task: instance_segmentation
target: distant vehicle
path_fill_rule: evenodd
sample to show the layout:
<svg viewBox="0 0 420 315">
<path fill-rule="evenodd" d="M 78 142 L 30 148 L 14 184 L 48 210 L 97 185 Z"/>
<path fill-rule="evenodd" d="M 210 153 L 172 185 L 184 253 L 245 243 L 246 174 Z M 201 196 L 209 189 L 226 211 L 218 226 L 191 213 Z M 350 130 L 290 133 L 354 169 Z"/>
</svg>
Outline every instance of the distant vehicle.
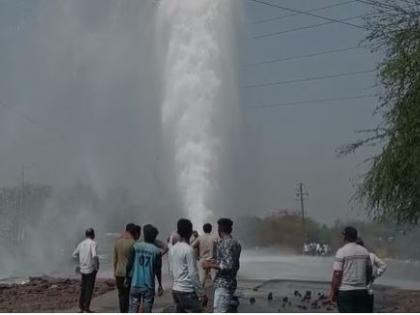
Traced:
<svg viewBox="0 0 420 315">
<path fill-rule="evenodd" d="M 315 242 L 310 242 L 312 243 L 305 243 L 303 249 L 304 255 L 313 256 L 320 256 L 324 257 L 326 256 L 330 256 L 332 252 L 331 247 L 327 244 L 323 244 Z"/>
</svg>

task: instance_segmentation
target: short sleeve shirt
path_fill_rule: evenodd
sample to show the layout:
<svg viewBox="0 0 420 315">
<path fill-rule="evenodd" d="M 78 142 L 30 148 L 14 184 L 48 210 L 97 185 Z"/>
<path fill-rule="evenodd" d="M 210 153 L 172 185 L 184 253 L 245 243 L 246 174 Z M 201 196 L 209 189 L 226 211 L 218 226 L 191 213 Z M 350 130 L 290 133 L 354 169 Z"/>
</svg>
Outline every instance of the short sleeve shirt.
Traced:
<svg viewBox="0 0 420 315">
<path fill-rule="evenodd" d="M 237 274 L 240 267 L 240 263 L 241 245 L 235 240 L 231 238 L 227 238 L 219 241 L 217 245 L 217 263 L 220 268 L 217 273 L 214 283 L 214 288 L 223 288 L 233 292 L 237 287 Z"/>
<path fill-rule="evenodd" d="M 95 271 L 97 267 L 96 262 L 94 258 L 97 257 L 97 245 L 95 241 L 89 238 L 87 238 L 79 244 L 73 254 L 73 256 L 78 256 L 80 265 L 80 272 L 83 274 L 89 274 Z"/>
<path fill-rule="evenodd" d="M 363 247 L 354 243 L 348 243 L 341 248 L 337 251 L 333 267 L 334 271 L 343 271 L 342 281 L 339 289 L 340 291 L 359 290 L 363 290 L 367 289 L 367 270 L 368 266 L 371 266 L 371 263 L 368 251 Z"/>
<path fill-rule="evenodd" d="M 195 242 L 198 243 L 199 253 L 199 258 L 202 259 L 208 259 L 213 258 L 217 240 L 216 239 L 215 237 L 209 234 L 203 234 L 205 235 L 200 235 L 196 240 Z"/>
<path fill-rule="evenodd" d="M 158 269 L 161 268 L 161 251 L 158 247 L 153 244 L 144 242 L 136 242 L 133 246 L 135 253 L 132 281 L 132 287 L 150 289 L 155 289 L 155 276 Z"/>
</svg>

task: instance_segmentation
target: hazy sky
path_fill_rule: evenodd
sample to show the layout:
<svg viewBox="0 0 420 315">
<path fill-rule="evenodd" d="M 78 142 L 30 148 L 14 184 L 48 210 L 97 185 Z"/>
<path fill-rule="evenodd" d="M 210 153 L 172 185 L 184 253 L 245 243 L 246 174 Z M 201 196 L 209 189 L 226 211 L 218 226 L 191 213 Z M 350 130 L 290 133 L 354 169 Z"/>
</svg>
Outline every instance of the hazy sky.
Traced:
<svg viewBox="0 0 420 315">
<path fill-rule="evenodd" d="M 168 173 L 160 139 L 159 97 L 154 41 L 156 1 L 148 0 L 109 1 L 105 0 L 0 0 L 0 185 L 17 184 L 22 164 L 28 180 L 62 186 L 70 185 L 78 180 L 90 182 L 100 194 L 115 185 L 129 186 L 137 201 L 147 203 L 160 202 L 176 190 L 171 188 L 174 179 Z M 262 87 L 246 87 L 251 85 L 308 78 L 374 69 L 378 61 L 366 48 L 268 64 L 249 66 L 253 63 L 357 46 L 367 34 L 363 29 L 336 23 L 260 38 L 256 36 L 324 23 L 320 18 L 301 15 L 260 23 L 261 21 L 291 13 L 283 10 L 243 0 L 225 0 L 243 2 L 243 21 L 238 21 L 237 59 L 241 65 L 238 73 L 243 124 L 240 130 L 242 147 L 235 167 L 237 176 L 231 180 L 233 204 L 244 205 L 233 211 L 237 214 L 262 214 L 271 209 L 297 209 L 295 190 L 297 182 L 304 182 L 309 194 L 306 204 L 308 215 L 330 224 L 337 219 L 357 217 L 358 212 L 350 212 L 349 200 L 364 168 L 361 164 L 367 153 L 341 159 L 337 159 L 336 148 L 356 138 L 355 130 L 373 127 L 377 120 L 371 115 L 377 103 L 377 98 L 299 104 L 260 108 L 256 106 L 375 94 L 376 73 L 370 73 Z M 340 3 L 346 4 L 313 13 L 338 19 L 358 16 L 369 13 L 371 8 L 356 1 L 334 0 L 265 0 L 287 7 L 304 11 Z M 357 17 L 347 22 L 362 25 L 363 21 Z"/>
<path fill-rule="evenodd" d="M 359 216 L 360 205 L 348 203 L 365 168 L 362 162 L 369 154 L 366 150 L 355 156 L 338 159 L 335 151 L 340 146 L 356 139 L 355 130 L 371 128 L 376 124 L 377 118 L 371 115 L 377 103 L 377 98 L 367 98 L 326 102 L 312 102 L 260 108 L 250 107 L 274 104 L 283 104 L 333 98 L 352 97 L 377 93 L 374 87 L 377 82 L 375 73 L 364 74 L 254 88 L 250 87 L 242 90 L 244 113 L 256 147 L 253 151 L 258 153 L 256 179 L 261 189 L 258 201 L 261 209 L 296 208 L 297 204 L 295 195 L 297 182 L 303 182 L 310 193 L 305 205 L 310 216 L 330 223 L 339 218 L 355 218 Z M 291 14 L 280 9 L 247 1 L 246 10 L 247 36 L 244 42 L 246 49 L 242 59 L 243 64 L 248 65 L 259 62 L 317 53 L 325 51 L 355 47 L 368 35 L 365 30 L 337 23 L 311 27 L 327 21 L 312 16 L 298 15 L 280 19 L 275 19 L 261 23 L 265 20 Z M 369 49 L 363 48 L 274 63 L 242 67 L 241 77 L 243 86 L 317 77 L 375 69 L 379 59 L 370 53 Z M 315 14 L 340 19 L 368 14 L 372 8 L 355 1 L 309 0 L 289 1 L 271 1 L 271 3 L 303 11 L 339 4 L 343 5 L 312 12 Z M 346 21 L 358 25 L 363 25 L 363 19 L 358 18 Z M 255 38 L 261 35 L 276 33 L 285 32 L 274 36 Z M 287 31 L 308 26 L 308 28 L 295 31 Z"/>
</svg>

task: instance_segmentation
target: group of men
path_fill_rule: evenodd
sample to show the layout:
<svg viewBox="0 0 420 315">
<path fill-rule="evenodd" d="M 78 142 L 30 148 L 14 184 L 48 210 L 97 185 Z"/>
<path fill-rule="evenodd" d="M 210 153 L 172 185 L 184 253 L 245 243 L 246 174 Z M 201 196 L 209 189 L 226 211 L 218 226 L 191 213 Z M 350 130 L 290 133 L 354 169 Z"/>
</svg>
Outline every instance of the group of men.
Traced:
<svg viewBox="0 0 420 315">
<path fill-rule="evenodd" d="M 168 245 L 157 239 L 159 232 L 157 228 L 149 224 L 144 226 L 142 231 L 141 227 L 132 223 L 127 224 L 125 231 L 117 240 L 114 247 L 113 260 L 113 267 L 118 293 L 120 313 L 152 312 L 156 291 L 155 285 L 156 279 L 158 284 L 157 295 L 163 295 L 162 276 L 162 257 L 169 252 L 170 273 L 172 280 L 172 295 L 176 308 L 176 312 L 201 312 L 207 307 L 208 299 L 206 292 L 206 280 L 210 278 L 212 282 L 214 295 L 213 306 L 214 312 L 235 312 L 239 304 L 237 299 L 234 295 L 237 287 L 237 273 L 240 267 L 239 262 L 241 251 L 241 245 L 231 236 L 233 224 L 232 220 L 222 217 L 218 222 L 218 237 L 212 235 L 212 224 L 206 223 L 203 227 L 204 234 L 200 236 L 194 232 L 192 222 L 187 219 L 180 219 L 177 223 L 177 229 L 168 240 Z M 86 232 L 86 239 L 79 244 L 72 255 L 79 258 L 82 280 L 80 298 L 79 302 L 80 312 L 91 312 L 90 306 L 96 275 L 99 268 L 99 262 L 96 249 L 94 230 L 89 228 Z"/>
<path fill-rule="evenodd" d="M 176 312 L 202 312 L 209 302 L 205 292 L 207 279 L 211 278 L 213 286 L 213 311 L 219 313 L 236 311 L 239 304 L 238 299 L 234 296 L 237 286 L 237 274 L 240 264 L 241 245 L 231 236 L 233 223 L 229 218 L 223 218 L 218 221 L 218 237 L 212 236 L 212 224 L 206 223 L 203 227 L 204 235 L 193 235 L 193 225 L 189 219 L 180 219 L 177 224 L 177 230 L 170 237 L 167 244 L 156 239 L 159 233 L 157 228 L 148 224 L 143 227 L 143 238 L 141 238 L 141 227 L 131 223 L 126 226 L 126 230 L 116 242 L 114 249 L 113 265 L 118 291 L 120 312 L 151 312 L 156 294 L 155 278 L 158 284 L 157 295 L 163 295 L 162 276 L 162 256 L 169 252 L 170 273 L 172 280 L 172 295 L 176 308 Z M 344 246 L 337 251 L 334 263 L 330 297 L 331 301 L 336 302 L 339 312 L 373 312 L 374 297 L 372 287 L 373 281 L 385 272 L 386 264 L 375 255 L 367 250 L 355 227 L 346 227 L 343 232 Z M 79 257 L 80 271 L 82 277 L 79 307 L 81 312 L 90 312 L 90 302 L 93 292 L 96 274 L 99 268 L 99 262 L 96 249 L 94 229 L 87 229 L 86 239 L 79 244 L 72 256 Z"/>
</svg>

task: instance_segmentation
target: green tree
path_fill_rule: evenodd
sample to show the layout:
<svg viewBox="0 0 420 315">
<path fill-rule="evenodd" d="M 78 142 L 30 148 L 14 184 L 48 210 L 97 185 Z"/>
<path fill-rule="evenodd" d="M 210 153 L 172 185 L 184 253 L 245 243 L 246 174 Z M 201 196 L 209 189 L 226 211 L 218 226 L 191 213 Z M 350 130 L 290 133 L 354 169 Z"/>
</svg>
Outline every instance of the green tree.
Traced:
<svg viewBox="0 0 420 315">
<path fill-rule="evenodd" d="M 374 51 L 384 53 L 384 58 L 378 68 L 378 76 L 382 87 L 381 102 L 376 112 L 382 116 L 382 122 L 375 129 L 366 131 L 369 134 L 365 138 L 339 149 L 341 154 L 348 154 L 363 146 L 370 145 L 376 145 L 380 148 L 380 152 L 370 160 L 370 167 L 356 195 L 367 204 L 371 218 L 382 220 L 392 220 L 401 223 L 417 224 L 420 216 L 420 4 L 420 0 L 399 1 L 383 0 L 376 2 L 376 11 L 367 21 L 367 26 L 370 31 L 367 41 L 371 44 Z"/>
</svg>

